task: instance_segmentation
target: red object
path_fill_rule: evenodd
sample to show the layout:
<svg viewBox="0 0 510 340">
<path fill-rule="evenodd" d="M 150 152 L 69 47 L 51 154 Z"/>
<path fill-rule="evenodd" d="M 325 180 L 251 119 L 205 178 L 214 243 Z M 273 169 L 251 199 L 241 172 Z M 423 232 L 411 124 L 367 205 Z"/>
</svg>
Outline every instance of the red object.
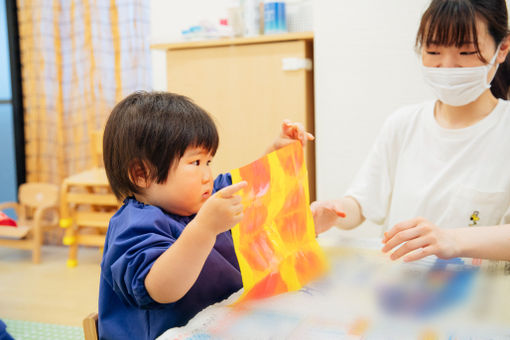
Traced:
<svg viewBox="0 0 510 340">
<path fill-rule="evenodd" d="M 0 226 L 6 226 L 17 227 L 17 225 L 16 221 L 12 219 L 4 213 L 2 212 L 0 212 Z"/>
</svg>

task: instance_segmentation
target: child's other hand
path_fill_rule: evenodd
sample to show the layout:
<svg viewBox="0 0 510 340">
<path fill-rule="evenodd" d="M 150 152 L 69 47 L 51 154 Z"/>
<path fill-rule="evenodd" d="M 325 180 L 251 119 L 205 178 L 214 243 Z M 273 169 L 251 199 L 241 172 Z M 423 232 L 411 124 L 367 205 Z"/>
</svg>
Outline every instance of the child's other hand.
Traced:
<svg viewBox="0 0 510 340">
<path fill-rule="evenodd" d="M 281 132 L 272 145 L 268 148 L 267 153 L 269 153 L 287 145 L 297 140 L 299 140 L 304 148 L 308 140 L 313 140 L 316 138 L 310 133 L 306 132 L 302 124 L 288 120 L 283 120 L 281 128 Z"/>
<path fill-rule="evenodd" d="M 342 206 L 340 202 L 336 201 L 314 201 L 310 206 L 313 216 L 315 227 L 315 231 L 317 235 L 328 230 L 337 223 L 338 218 L 345 218 L 346 215 Z"/>
<path fill-rule="evenodd" d="M 247 185 L 246 180 L 238 183 L 228 186 L 218 191 L 207 200 L 200 209 L 196 217 L 198 224 L 201 228 L 205 228 L 215 236 L 220 233 L 228 230 L 242 220 L 243 216 L 243 206 L 241 203 L 241 197 L 235 194 Z"/>
<path fill-rule="evenodd" d="M 383 243 L 385 244 L 381 251 L 386 253 L 390 251 L 394 248 L 402 244 L 403 245 L 393 252 L 390 257 L 394 261 L 407 254 L 403 259 L 406 262 L 416 261 L 430 255 L 435 255 L 443 259 L 451 258 L 456 256 L 456 250 L 457 242 L 455 238 L 454 230 L 445 229 L 441 229 L 426 219 L 419 217 L 396 224 L 396 225 L 388 231 L 384 233 Z"/>
</svg>

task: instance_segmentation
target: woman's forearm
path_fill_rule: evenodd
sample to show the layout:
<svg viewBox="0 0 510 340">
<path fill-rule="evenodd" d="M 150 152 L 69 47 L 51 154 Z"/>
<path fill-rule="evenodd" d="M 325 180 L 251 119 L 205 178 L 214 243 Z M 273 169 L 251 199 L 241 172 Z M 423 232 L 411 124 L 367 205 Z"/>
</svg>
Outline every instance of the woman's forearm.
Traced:
<svg viewBox="0 0 510 340">
<path fill-rule="evenodd" d="M 479 258 L 497 260 L 505 260 L 510 261 L 510 225 L 500 225 L 498 226 L 487 226 L 452 229 L 458 244 L 457 256 L 463 257 Z"/>
</svg>

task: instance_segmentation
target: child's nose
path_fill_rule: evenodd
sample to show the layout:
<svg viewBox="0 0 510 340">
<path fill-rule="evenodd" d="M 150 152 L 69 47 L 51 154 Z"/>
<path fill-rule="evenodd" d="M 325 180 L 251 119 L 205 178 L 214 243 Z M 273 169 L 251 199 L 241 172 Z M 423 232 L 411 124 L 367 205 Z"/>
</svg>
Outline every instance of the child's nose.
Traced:
<svg viewBox="0 0 510 340">
<path fill-rule="evenodd" d="M 208 166 L 205 170 L 204 168 L 202 179 L 203 183 L 205 183 L 209 182 L 212 178 L 212 172 L 210 168 Z"/>
</svg>

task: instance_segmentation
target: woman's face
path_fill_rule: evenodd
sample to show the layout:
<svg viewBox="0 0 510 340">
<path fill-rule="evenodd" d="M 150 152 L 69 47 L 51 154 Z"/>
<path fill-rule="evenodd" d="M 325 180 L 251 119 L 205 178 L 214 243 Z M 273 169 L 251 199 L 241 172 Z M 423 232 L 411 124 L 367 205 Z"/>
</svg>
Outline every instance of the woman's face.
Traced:
<svg viewBox="0 0 510 340">
<path fill-rule="evenodd" d="M 471 41 L 466 41 L 461 47 L 449 46 L 444 46 L 432 44 L 423 46 L 421 52 L 423 65 L 427 67 L 443 67 L 447 68 L 472 67 L 481 66 L 485 64 L 479 57 L 476 51 L 475 44 Z M 485 60 L 490 61 L 496 52 L 497 47 L 493 38 L 489 33 L 487 25 L 483 20 L 476 19 L 477 38 L 480 51 Z M 506 39 L 502 45 L 495 64 L 503 62 L 508 52 L 508 39 Z M 489 73 L 489 79 L 492 79 L 496 70 L 496 66 L 493 66 Z"/>
</svg>

